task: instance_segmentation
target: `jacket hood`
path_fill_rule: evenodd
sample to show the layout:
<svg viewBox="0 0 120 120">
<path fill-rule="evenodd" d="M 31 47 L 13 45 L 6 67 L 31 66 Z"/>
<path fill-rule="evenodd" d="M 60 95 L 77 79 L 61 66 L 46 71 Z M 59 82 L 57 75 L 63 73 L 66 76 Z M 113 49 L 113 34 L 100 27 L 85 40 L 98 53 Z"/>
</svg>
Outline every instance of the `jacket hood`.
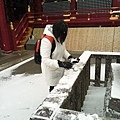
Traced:
<svg viewBox="0 0 120 120">
<path fill-rule="evenodd" d="M 43 33 L 44 34 L 54 37 L 53 32 L 53 25 L 46 25 L 46 26 Z"/>
</svg>

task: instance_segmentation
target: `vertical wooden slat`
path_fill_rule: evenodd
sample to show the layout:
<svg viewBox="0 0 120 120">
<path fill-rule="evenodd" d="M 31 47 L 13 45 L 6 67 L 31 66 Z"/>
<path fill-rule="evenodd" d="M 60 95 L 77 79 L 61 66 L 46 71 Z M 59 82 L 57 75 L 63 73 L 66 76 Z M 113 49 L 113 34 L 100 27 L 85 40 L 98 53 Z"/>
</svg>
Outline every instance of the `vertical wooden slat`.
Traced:
<svg viewBox="0 0 120 120">
<path fill-rule="evenodd" d="M 90 84 L 90 59 L 89 59 L 86 66 L 86 93 L 87 95 L 87 91 Z"/>
<path fill-rule="evenodd" d="M 120 57 L 117 58 L 117 63 L 120 63 Z"/>
<path fill-rule="evenodd" d="M 86 88 L 85 90 L 86 86 L 86 65 L 85 68 L 83 70 L 83 76 L 82 74 L 83 78 L 82 80 L 83 86 L 83 91 L 82 89 L 83 93 L 83 102 L 85 100 Z"/>
<path fill-rule="evenodd" d="M 83 70 L 82 72 L 81 77 L 81 108 L 83 105 L 83 101 L 84 91 L 83 87 L 84 89 L 83 79 L 84 81 L 83 76 L 84 78 L 83 74 Z"/>
<path fill-rule="evenodd" d="M 81 111 L 81 80 L 79 78 L 79 76 L 76 82 L 76 87 L 74 87 L 75 91 L 74 93 L 76 101 L 75 99 L 74 103 L 75 101 L 75 110 L 80 111 Z M 78 92 L 78 90 L 79 90 L 79 91 Z"/>
<path fill-rule="evenodd" d="M 0 0 L 0 30 L 2 31 L 0 31 L 2 43 L 3 50 L 7 53 L 11 52 L 11 38 L 9 34 L 10 31 L 11 33 L 10 29 L 7 28 L 9 28 L 6 20 L 5 8 L 4 4 L 4 0 Z"/>
<path fill-rule="evenodd" d="M 79 96 L 78 99 L 79 101 L 77 106 L 79 106 L 78 112 L 79 111 L 81 111 L 82 103 L 81 99 L 82 101 L 81 97 L 82 99 L 82 86 L 81 88 L 82 84 L 81 77 L 79 74 L 79 94 L 78 92 Z"/>
<path fill-rule="evenodd" d="M 112 45 L 112 51 L 114 52 L 118 52 L 120 49 L 120 45 L 119 47 L 120 42 L 119 37 L 120 39 L 120 33 L 119 35 L 120 31 L 120 27 L 115 27 L 114 30 L 114 35 Z"/>
<path fill-rule="evenodd" d="M 111 62 L 112 60 L 107 58 L 106 60 L 105 71 L 105 85 L 104 85 L 106 88 L 108 80 L 110 71 L 111 66 Z"/>
<path fill-rule="evenodd" d="M 77 8 L 76 0 L 71 0 L 70 3 L 70 10 L 76 10 Z"/>
<path fill-rule="evenodd" d="M 119 7 L 119 0 L 113 0 L 112 5 L 112 7 Z"/>
<path fill-rule="evenodd" d="M 101 58 L 97 57 L 96 59 L 95 68 L 95 86 L 100 86 L 100 78 L 101 66 Z"/>
</svg>

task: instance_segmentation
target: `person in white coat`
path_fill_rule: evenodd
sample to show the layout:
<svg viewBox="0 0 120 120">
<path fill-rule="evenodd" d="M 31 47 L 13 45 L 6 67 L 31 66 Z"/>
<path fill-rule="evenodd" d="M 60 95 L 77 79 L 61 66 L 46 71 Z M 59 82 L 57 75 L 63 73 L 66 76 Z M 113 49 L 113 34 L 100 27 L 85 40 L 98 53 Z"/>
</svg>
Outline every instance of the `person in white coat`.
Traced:
<svg viewBox="0 0 120 120">
<path fill-rule="evenodd" d="M 43 34 L 45 34 L 54 38 L 55 44 L 55 48 L 51 56 L 51 51 L 52 45 L 50 41 L 46 38 L 43 38 L 41 42 L 41 46 L 40 51 L 42 59 L 41 66 L 42 73 L 45 81 L 46 81 L 47 85 L 50 86 L 49 92 L 50 91 L 55 88 L 53 87 L 56 86 L 64 74 L 64 70 L 72 68 L 72 63 L 68 61 L 65 61 L 65 60 L 73 58 L 72 57 L 68 51 L 66 50 L 65 45 L 65 40 L 67 35 L 68 29 L 67 23 L 62 20 L 58 20 L 52 25 L 46 25 L 45 29 L 44 30 Z"/>
</svg>

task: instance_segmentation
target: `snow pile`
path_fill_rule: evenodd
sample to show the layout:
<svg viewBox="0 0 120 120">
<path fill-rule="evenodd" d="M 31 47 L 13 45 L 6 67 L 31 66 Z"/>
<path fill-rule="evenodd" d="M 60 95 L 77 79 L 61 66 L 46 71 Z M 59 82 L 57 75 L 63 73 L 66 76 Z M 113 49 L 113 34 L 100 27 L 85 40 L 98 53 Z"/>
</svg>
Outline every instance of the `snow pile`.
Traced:
<svg viewBox="0 0 120 120">
<path fill-rule="evenodd" d="M 99 118 L 97 114 L 94 114 L 92 115 L 81 112 L 72 111 L 72 110 L 63 109 L 59 109 L 55 115 L 53 119 L 54 120 L 61 120 L 59 119 L 64 120 L 101 120 L 103 119 Z"/>
<path fill-rule="evenodd" d="M 48 94 L 48 87 L 45 82 L 42 78 L 42 74 L 23 74 L 25 73 L 21 74 L 12 75 L 12 72 L 20 66 L 27 63 L 28 62 L 34 58 L 30 58 L 30 59 L 24 61 L 0 72 L 0 120 L 29 120 L 31 115 L 36 109 L 41 102 L 42 104 L 42 102 Z"/>
</svg>

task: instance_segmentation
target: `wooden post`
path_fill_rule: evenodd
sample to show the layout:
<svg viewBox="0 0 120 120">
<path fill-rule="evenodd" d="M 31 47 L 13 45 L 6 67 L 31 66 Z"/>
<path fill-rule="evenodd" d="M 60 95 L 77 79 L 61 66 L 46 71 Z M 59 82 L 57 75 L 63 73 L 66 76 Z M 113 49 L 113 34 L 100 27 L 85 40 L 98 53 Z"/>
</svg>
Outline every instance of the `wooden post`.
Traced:
<svg viewBox="0 0 120 120">
<path fill-rule="evenodd" d="M 119 7 L 119 0 L 112 0 L 112 7 Z"/>
<path fill-rule="evenodd" d="M 15 37 L 14 27 L 12 22 L 10 22 L 10 27 L 12 35 L 11 37 L 13 41 L 12 42 L 13 50 L 16 51 L 17 49 L 17 47 Z"/>
<path fill-rule="evenodd" d="M 117 57 L 117 61 L 115 62 L 120 63 L 120 57 Z"/>
<path fill-rule="evenodd" d="M 71 0 L 70 3 L 70 9 L 72 12 L 71 13 L 71 17 L 73 14 L 73 17 L 75 13 L 76 15 L 76 13 L 77 12 L 73 11 L 77 9 L 77 5 L 76 0 Z"/>
<path fill-rule="evenodd" d="M 8 25 L 6 19 L 5 11 L 4 4 L 3 0 L 0 0 L 0 23 L 1 35 L 1 39 L 3 44 L 2 47 L 3 45 L 3 50 L 7 53 L 11 52 L 10 39 L 10 37 L 8 33 L 9 33 L 8 30 Z"/>
<path fill-rule="evenodd" d="M 42 12 L 42 6 L 43 0 L 33 0 L 33 11 L 36 12 Z"/>
<path fill-rule="evenodd" d="M 101 66 L 101 58 L 96 58 L 96 62 L 95 66 L 96 64 L 95 69 L 95 86 L 100 86 L 100 78 Z"/>
<path fill-rule="evenodd" d="M 77 5 L 76 0 L 70 0 L 70 10 L 76 10 L 77 9 Z"/>
<path fill-rule="evenodd" d="M 105 73 L 105 85 L 104 85 L 106 88 L 108 80 L 110 71 L 111 65 L 111 59 L 107 58 L 106 60 Z"/>
<path fill-rule="evenodd" d="M 90 83 L 90 59 L 89 59 L 86 65 L 86 73 L 85 71 L 86 75 L 86 84 L 85 82 L 86 86 L 86 93 L 87 95 L 87 91 L 89 87 Z"/>
</svg>

